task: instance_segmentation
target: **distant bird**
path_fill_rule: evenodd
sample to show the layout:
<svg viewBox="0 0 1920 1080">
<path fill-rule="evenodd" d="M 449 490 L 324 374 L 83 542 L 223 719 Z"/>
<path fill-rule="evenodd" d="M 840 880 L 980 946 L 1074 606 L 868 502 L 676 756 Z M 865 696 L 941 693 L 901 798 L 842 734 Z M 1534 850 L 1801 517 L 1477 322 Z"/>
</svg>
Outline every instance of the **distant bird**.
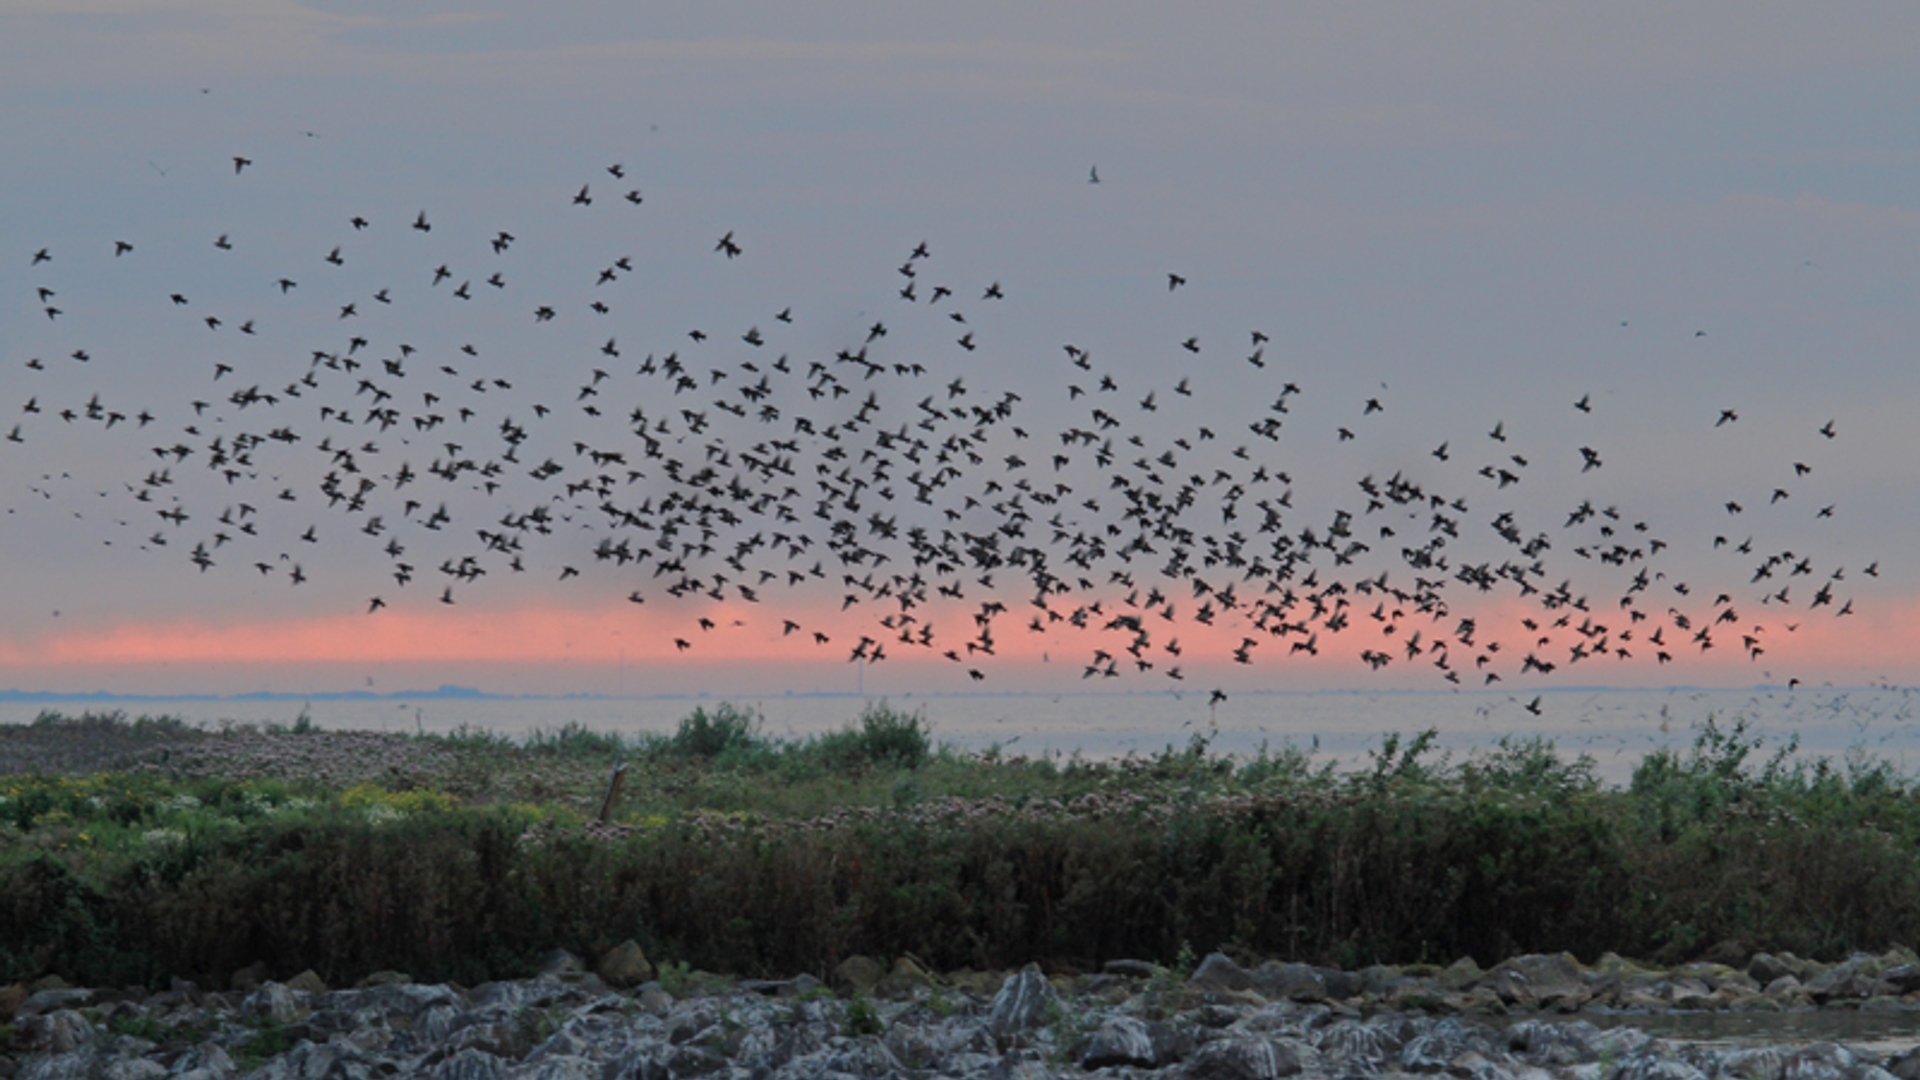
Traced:
<svg viewBox="0 0 1920 1080">
<path fill-rule="evenodd" d="M 1100 178 L 1097 169 L 1097 165 L 1090 168 L 1089 177 L 1089 183 L 1096 184 L 1100 183 Z"/>
<path fill-rule="evenodd" d="M 239 175 L 243 169 L 253 164 L 252 160 L 248 158 L 239 156 L 234 156 L 232 160 L 235 175 Z"/>
</svg>

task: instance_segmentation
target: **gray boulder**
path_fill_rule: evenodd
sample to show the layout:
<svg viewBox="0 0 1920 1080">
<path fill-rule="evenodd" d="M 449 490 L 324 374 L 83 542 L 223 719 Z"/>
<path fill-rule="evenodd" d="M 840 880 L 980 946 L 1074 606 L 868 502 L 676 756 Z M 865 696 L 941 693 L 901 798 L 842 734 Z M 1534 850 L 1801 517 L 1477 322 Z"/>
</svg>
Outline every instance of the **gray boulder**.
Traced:
<svg viewBox="0 0 1920 1080">
<path fill-rule="evenodd" d="M 1563 953 L 1558 955 L 1532 954 L 1507 960 L 1494 968 L 1480 983 L 1496 993 L 1504 1003 L 1530 1009 L 1556 1009 L 1572 1011 L 1592 997 L 1578 964 L 1571 956 Z"/>
<path fill-rule="evenodd" d="M 1008 977 L 992 1001 L 989 1017 L 989 1029 L 999 1039 L 1043 1025 L 1057 1006 L 1057 996 L 1050 983 L 1037 968 L 1030 967 Z"/>
<path fill-rule="evenodd" d="M 1095 1069 L 1113 1065 L 1126 1065 L 1150 1067 L 1158 1063 L 1152 1034 L 1144 1021 L 1131 1016 L 1115 1016 L 1108 1019 L 1096 1030 L 1081 1060 L 1082 1068 Z"/>
<path fill-rule="evenodd" d="M 470 1047 L 461 1050 L 440 1062 L 429 1074 L 433 1080 L 502 1080 L 506 1071 L 506 1064 L 500 1057 L 477 1048 Z"/>
<path fill-rule="evenodd" d="M 1251 975 L 1253 989 L 1270 1000 L 1286 1000 L 1298 1002 L 1319 1002 L 1327 1000 L 1330 996 L 1325 978 L 1319 969 L 1303 963 L 1279 963 L 1268 961 L 1255 970 Z"/>
<path fill-rule="evenodd" d="M 1899 1080 L 1920 1080 L 1920 1048 L 1916 1048 L 1894 1056 L 1888 1060 L 1885 1066 L 1886 1071 Z"/>
<path fill-rule="evenodd" d="M 30 1049 L 50 1054 L 68 1054 L 95 1041 L 96 1033 L 90 1022 L 76 1010 L 63 1008 L 42 1014 L 27 1017 L 18 1022 L 18 1035 Z"/>
<path fill-rule="evenodd" d="M 549 977 L 583 973 L 587 970 L 581 958 L 568 950 L 556 948 L 542 955 L 538 962 L 537 971 L 540 976 Z"/>
<path fill-rule="evenodd" d="M 1758 952 L 1751 957 L 1746 968 L 1747 973 L 1761 985 L 1767 985 L 1784 976 L 1792 976 L 1798 979 L 1803 969 L 1791 953 L 1777 955 L 1765 952 Z"/>
<path fill-rule="evenodd" d="M 14 1011 L 16 1018 L 40 1015 L 60 1010 L 81 1008 L 93 1002 L 95 995 L 94 990 L 81 988 L 57 988 L 37 991 L 25 999 Z"/>
<path fill-rule="evenodd" d="M 1337 1001 L 1345 1001 L 1358 996 L 1363 992 L 1363 981 L 1357 973 L 1349 972 L 1336 968 L 1316 968 L 1321 978 L 1329 999 Z"/>
<path fill-rule="evenodd" d="M 1220 991 L 1243 991 L 1254 987 L 1253 976 L 1224 954 L 1216 952 L 1207 955 L 1189 978 L 1188 983 L 1193 989 Z"/>
<path fill-rule="evenodd" d="M 1891 985 L 1897 993 L 1905 994 L 1920 990 L 1920 964 L 1906 963 L 1886 968 L 1880 972 L 1880 978 Z"/>
<path fill-rule="evenodd" d="M 90 1080 L 100 1066 L 98 1062 L 90 1052 L 47 1055 L 30 1061 L 16 1074 L 16 1080 Z"/>
<path fill-rule="evenodd" d="M 1219 1039 L 1201 1046 L 1185 1063 L 1183 1074 L 1191 1080 L 1278 1080 L 1301 1073 L 1306 1068 L 1302 1048 L 1292 1041 L 1252 1037 Z"/>
<path fill-rule="evenodd" d="M 285 984 L 277 982 L 268 982 L 252 992 L 243 1000 L 241 1010 L 244 1016 L 269 1019 L 281 1025 L 293 1023 L 302 1015 L 306 1001 L 306 995 L 298 994 Z"/>
<path fill-rule="evenodd" d="M 157 1061 L 145 1058 L 119 1058 L 112 1061 L 100 1070 L 100 1080 L 158 1080 L 169 1075 L 168 1069 Z"/>
<path fill-rule="evenodd" d="M 625 988 L 644 983 L 654 977 L 654 968 L 635 941 L 628 939 L 604 953 L 596 966 L 596 970 L 603 982 L 612 987 Z"/>
<path fill-rule="evenodd" d="M 1836 999 L 1862 999 L 1875 996 L 1888 989 L 1874 971 L 1877 966 L 1871 959 L 1863 960 L 1856 959 L 1837 965 L 1805 982 L 1805 990 L 1817 1004 Z"/>
</svg>

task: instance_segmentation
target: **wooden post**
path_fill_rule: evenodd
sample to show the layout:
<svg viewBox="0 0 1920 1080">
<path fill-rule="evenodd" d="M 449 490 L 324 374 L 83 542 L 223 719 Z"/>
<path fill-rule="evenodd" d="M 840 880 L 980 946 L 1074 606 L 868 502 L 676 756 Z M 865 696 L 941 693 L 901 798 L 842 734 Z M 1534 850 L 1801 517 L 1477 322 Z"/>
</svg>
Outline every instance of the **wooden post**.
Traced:
<svg viewBox="0 0 1920 1080">
<path fill-rule="evenodd" d="M 609 820 L 611 810 L 629 766 L 624 762 L 617 765 L 612 774 L 609 785 L 599 816 L 599 822 L 603 824 Z"/>
</svg>

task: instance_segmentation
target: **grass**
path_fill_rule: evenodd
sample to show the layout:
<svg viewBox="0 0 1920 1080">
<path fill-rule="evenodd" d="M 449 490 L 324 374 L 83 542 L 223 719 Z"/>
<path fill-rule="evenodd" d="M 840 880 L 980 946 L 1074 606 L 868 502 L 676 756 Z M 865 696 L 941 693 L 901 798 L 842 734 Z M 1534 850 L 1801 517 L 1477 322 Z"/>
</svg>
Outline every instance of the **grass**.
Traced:
<svg viewBox="0 0 1920 1080">
<path fill-rule="evenodd" d="M 695 710 L 673 734 L 629 740 L 572 726 L 515 741 L 477 730 L 414 739 L 444 751 L 434 769 L 336 790 L 259 778 L 141 772 L 0 777 L 0 980 L 57 972 L 76 984 L 121 985 L 180 975 L 213 980 L 260 960 L 281 975 L 310 967 L 336 985 L 385 967 L 469 983 L 529 973 L 539 954 L 558 945 L 590 957 L 630 936 L 678 983 L 697 969 L 764 975 L 824 974 L 848 954 L 918 955 L 937 968 L 1005 969 L 1033 960 L 1085 970 L 1122 955 L 1190 969 L 1195 952 L 1220 947 L 1347 966 L 1566 950 L 1591 959 L 1606 951 L 1672 963 L 1710 950 L 1781 950 L 1826 957 L 1920 940 L 1920 786 L 1884 761 L 1810 759 L 1708 720 L 1689 750 L 1650 753 L 1623 789 L 1600 784 L 1591 759 L 1562 757 L 1548 741 L 1511 741 L 1459 762 L 1434 752 L 1432 733 L 1387 738 L 1361 767 L 1341 772 L 1291 745 L 1237 760 L 1211 754 L 1203 740 L 1150 756 L 1095 763 L 973 754 L 934 744 L 923 717 L 878 704 L 840 731 L 799 741 L 766 738 L 757 715 L 725 705 Z M 613 817 L 626 835 L 594 840 L 577 827 L 597 810 L 613 765 L 632 765 Z M 42 718 L 36 727 L 76 723 L 98 736 L 142 721 Z"/>
</svg>

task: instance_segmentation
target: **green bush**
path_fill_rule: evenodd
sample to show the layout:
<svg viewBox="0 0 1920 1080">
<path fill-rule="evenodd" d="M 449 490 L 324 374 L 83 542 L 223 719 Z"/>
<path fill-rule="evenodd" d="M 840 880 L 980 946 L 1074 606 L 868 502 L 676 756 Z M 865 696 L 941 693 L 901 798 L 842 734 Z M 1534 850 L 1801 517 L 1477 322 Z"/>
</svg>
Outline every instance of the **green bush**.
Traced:
<svg viewBox="0 0 1920 1080">
<path fill-rule="evenodd" d="M 761 717 L 755 712 L 739 709 L 727 702 L 721 702 L 710 713 L 703 707 L 698 707 L 681 721 L 675 733 L 666 743 L 667 752 L 676 757 L 712 759 L 727 753 L 752 751 L 760 742 Z"/>
<path fill-rule="evenodd" d="M 672 737 L 654 737 L 623 798 L 634 833 L 622 840 L 589 839 L 564 803 L 467 805 L 431 787 L 329 792 L 258 780 L 11 776 L 0 787 L 0 983 L 57 972 L 73 982 L 104 986 L 227 973 L 261 960 L 278 973 L 312 968 L 337 986 L 384 967 L 471 984 L 530 973 L 538 955 L 556 946 L 593 956 L 630 936 L 675 971 L 823 975 L 847 955 L 917 955 L 936 968 L 1006 969 L 1036 960 L 1091 970 L 1113 956 L 1176 959 L 1185 943 L 1351 965 L 1565 950 L 1681 961 L 1723 941 L 1826 958 L 1920 939 L 1920 796 L 1912 777 L 1868 757 L 1805 761 L 1764 745 L 1741 724 L 1704 723 L 1690 752 L 1649 754 L 1625 789 L 1600 785 L 1589 758 L 1561 758 L 1549 742 L 1512 741 L 1456 762 L 1434 752 L 1431 737 L 1385 738 L 1359 768 L 1341 774 L 1293 746 L 1236 763 L 1195 744 L 1123 761 L 1053 761 L 932 751 L 924 719 L 880 704 L 840 732 L 803 742 L 763 740 L 756 715 L 725 705 L 695 711 Z M 565 728 L 510 753 L 607 752 L 601 737 Z M 476 753 L 507 755 L 489 739 Z"/>
</svg>

